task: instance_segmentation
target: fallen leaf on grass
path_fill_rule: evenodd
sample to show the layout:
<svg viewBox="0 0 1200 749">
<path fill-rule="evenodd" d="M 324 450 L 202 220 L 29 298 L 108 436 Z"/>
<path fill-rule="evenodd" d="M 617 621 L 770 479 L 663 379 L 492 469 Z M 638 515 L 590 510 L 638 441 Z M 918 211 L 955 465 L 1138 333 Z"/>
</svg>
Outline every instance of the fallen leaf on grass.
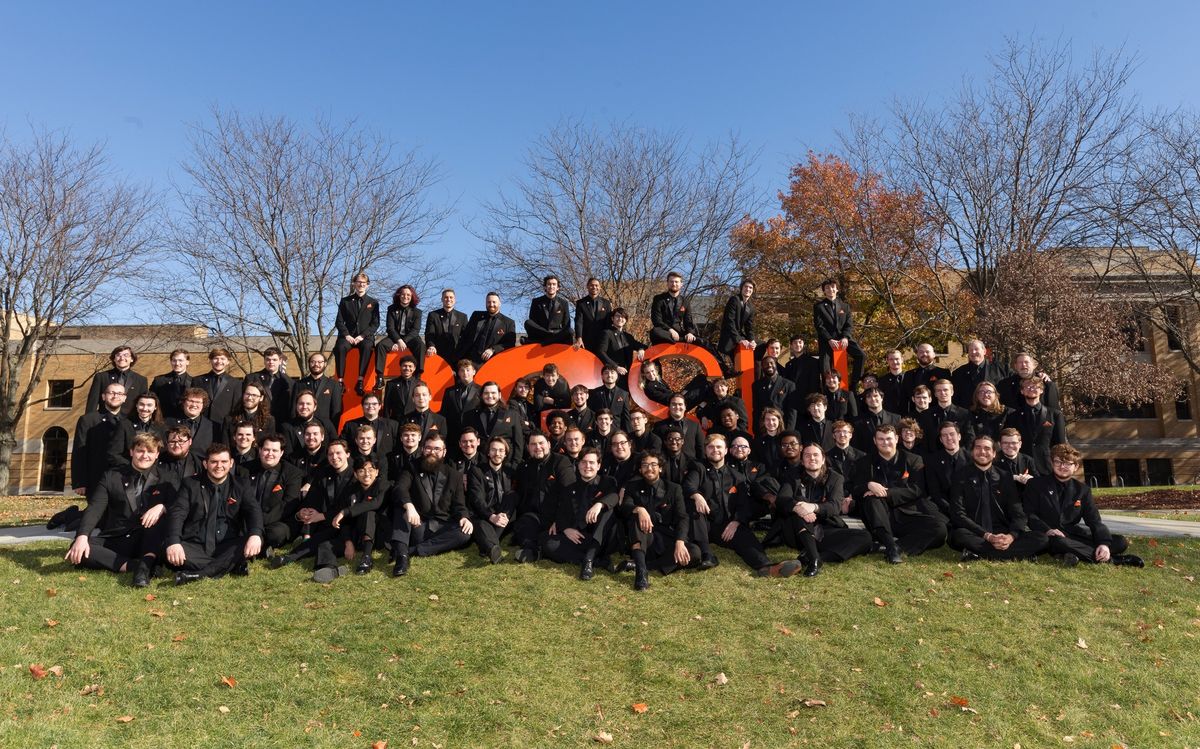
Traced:
<svg viewBox="0 0 1200 749">
<path fill-rule="evenodd" d="M 384 740 L 380 740 L 372 743 L 371 749 L 387 749 L 388 745 L 388 741 Z"/>
<path fill-rule="evenodd" d="M 817 699 L 804 699 L 802 702 L 803 705 L 810 708 L 817 707 L 825 707 L 828 705 L 825 701 Z"/>
<path fill-rule="evenodd" d="M 219 705 L 217 709 L 221 714 L 227 714 L 231 711 L 227 706 L 223 705 Z"/>
<path fill-rule="evenodd" d="M 79 692 L 79 696 L 88 696 L 94 694 L 98 696 L 103 696 L 104 690 L 102 686 L 97 684 L 91 684 L 82 688 Z"/>
<path fill-rule="evenodd" d="M 56 665 L 47 670 L 50 673 L 57 677 L 62 677 L 63 673 L 63 667 L 60 665 Z"/>
<path fill-rule="evenodd" d="M 220 682 L 231 689 L 237 686 L 238 682 L 234 677 L 230 676 L 222 676 Z"/>
<path fill-rule="evenodd" d="M 785 626 L 781 625 L 777 627 L 777 631 L 781 634 L 785 636 L 792 636 L 793 632 Z"/>
<path fill-rule="evenodd" d="M 1088 645 L 1084 638 L 1079 637 L 1075 644 L 1077 648 L 1082 649 L 1088 649 Z"/>
<path fill-rule="evenodd" d="M 150 602 L 156 600 L 156 596 L 154 594 L 150 593 L 151 594 L 146 594 L 144 598 L 147 602 Z"/>
<path fill-rule="evenodd" d="M 950 704 L 960 707 L 965 707 L 970 704 L 967 698 L 955 695 L 950 696 Z"/>
<path fill-rule="evenodd" d="M 47 597 L 56 597 L 58 592 L 56 588 L 49 588 L 45 590 Z"/>
<path fill-rule="evenodd" d="M 873 600 L 874 605 L 878 607 L 884 607 L 888 605 L 884 600 L 879 597 L 875 597 Z"/>
<path fill-rule="evenodd" d="M 949 571 L 945 571 L 947 572 L 943 572 L 943 577 L 948 578 L 954 578 L 954 573 Z"/>
<path fill-rule="evenodd" d="M 1159 546 L 1159 542 L 1157 539 L 1151 538 L 1148 542 L 1148 546 L 1152 548 Z"/>
<path fill-rule="evenodd" d="M 438 595 L 436 594 L 430 594 L 428 599 L 432 601 L 436 601 L 440 600 Z"/>
<path fill-rule="evenodd" d="M 44 679 L 48 672 L 45 667 L 40 664 L 33 664 L 29 666 L 29 671 L 32 677 L 36 680 Z"/>
<path fill-rule="evenodd" d="M 640 703 L 633 703 L 631 706 L 632 711 L 637 714 L 642 714 L 648 711 L 648 705 L 645 703 L 638 702 Z"/>
<path fill-rule="evenodd" d="M 715 683 L 718 685 L 725 685 L 730 681 L 724 672 L 719 672 L 715 678 Z"/>
<path fill-rule="evenodd" d="M 939 717 L 940 713 L 938 709 L 936 708 L 931 708 L 929 711 L 929 715 L 934 718 Z"/>
<path fill-rule="evenodd" d="M 117 718 L 115 720 L 120 723 L 130 723 L 134 721 L 134 717 L 129 715 L 125 715 Z"/>
<path fill-rule="evenodd" d="M 600 731 L 592 738 L 597 742 L 603 744 L 613 744 L 613 736 L 609 733 L 605 731 Z"/>
<path fill-rule="evenodd" d="M 48 628 L 53 628 L 59 625 L 60 621 L 53 619 L 45 619 L 45 623 Z"/>
<path fill-rule="evenodd" d="M 148 613 L 153 617 L 158 618 L 162 618 L 166 616 L 166 613 L 163 611 L 155 609 L 151 609 Z"/>
<path fill-rule="evenodd" d="M 181 642 L 187 639 L 187 634 L 179 634 L 173 635 L 172 642 Z"/>
</svg>

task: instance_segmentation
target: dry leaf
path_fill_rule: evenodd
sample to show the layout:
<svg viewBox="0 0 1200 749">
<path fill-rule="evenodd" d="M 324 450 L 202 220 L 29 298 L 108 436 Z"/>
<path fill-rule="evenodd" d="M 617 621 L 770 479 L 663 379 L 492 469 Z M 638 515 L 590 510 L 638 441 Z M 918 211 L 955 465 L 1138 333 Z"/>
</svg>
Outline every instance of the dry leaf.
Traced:
<svg viewBox="0 0 1200 749">
<path fill-rule="evenodd" d="M 950 699 L 950 703 L 957 706 L 961 707 L 965 707 L 970 704 L 968 699 L 957 695 L 952 695 Z"/>
<path fill-rule="evenodd" d="M 929 711 L 929 715 L 932 717 L 939 717 L 940 714 L 937 708 L 931 708 Z"/>
<path fill-rule="evenodd" d="M 632 711 L 637 714 L 642 714 L 648 711 L 648 705 L 645 703 L 638 702 L 640 703 L 633 703 L 631 706 Z"/>
<path fill-rule="evenodd" d="M 225 714 L 229 714 L 230 710 L 227 706 L 223 705 L 219 705 L 217 709 L 219 713 Z"/>
<path fill-rule="evenodd" d="M 150 593 L 145 595 L 144 599 L 148 602 L 150 602 L 156 600 L 156 596 L 154 594 Z"/>
<path fill-rule="evenodd" d="M 596 742 L 603 744 L 609 744 L 613 743 L 613 736 L 609 733 L 605 731 L 600 731 L 593 737 Z"/>
<path fill-rule="evenodd" d="M 57 626 L 60 622 L 54 619 L 45 619 L 45 623 L 48 628 L 53 628 Z"/>
<path fill-rule="evenodd" d="M 48 672 L 42 664 L 33 664 L 29 666 L 29 672 L 35 680 L 44 679 Z"/>
<path fill-rule="evenodd" d="M 1084 638 L 1079 637 L 1075 644 L 1077 648 L 1082 649 L 1088 649 L 1088 645 Z"/>
<path fill-rule="evenodd" d="M 95 694 L 99 696 L 103 696 L 103 687 L 97 684 L 91 684 L 84 687 L 79 691 L 79 695 L 84 696 Z"/>
<path fill-rule="evenodd" d="M 1159 542 L 1157 539 L 1151 538 L 1148 542 L 1148 546 L 1152 548 L 1159 546 Z"/>
<path fill-rule="evenodd" d="M 1165 566 L 1165 560 L 1161 558 L 1157 558 L 1153 560 L 1153 564 L 1155 567 L 1162 568 Z"/>
<path fill-rule="evenodd" d="M 372 743 L 371 749 L 387 749 L 388 745 L 388 740 L 380 740 Z"/>
<path fill-rule="evenodd" d="M 49 588 L 45 590 L 47 597 L 56 597 L 58 592 L 56 588 Z"/>
<path fill-rule="evenodd" d="M 888 605 L 884 600 L 879 597 L 875 597 L 873 600 L 874 605 L 878 607 L 884 607 Z"/>
<path fill-rule="evenodd" d="M 804 699 L 803 702 L 804 706 L 812 708 L 813 707 L 826 707 L 827 703 L 825 701 L 817 699 Z"/>
<path fill-rule="evenodd" d="M 785 636 L 792 636 L 793 632 L 785 626 L 781 625 L 777 627 L 777 631 L 781 634 Z"/>
<path fill-rule="evenodd" d="M 231 689 L 237 686 L 237 681 L 234 677 L 230 676 L 222 676 L 220 682 Z"/>
<path fill-rule="evenodd" d="M 172 641 L 175 642 L 181 642 L 187 639 L 187 634 L 177 634 L 173 636 Z"/>
<path fill-rule="evenodd" d="M 116 718 L 116 722 L 123 723 L 130 723 L 134 721 L 134 717 L 129 715 L 124 715 Z"/>
<path fill-rule="evenodd" d="M 158 618 L 162 618 L 166 615 L 164 611 L 159 610 L 155 609 L 151 609 L 148 613 L 153 617 Z"/>
<path fill-rule="evenodd" d="M 57 677 L 62 677 L 63 673 L 63 667 L 60 665 L 56 665 L 47 670 L 50 673 Z"/>
<path fill-rule="evenodd" d="M 949 571 L 945 571 L 947 572 L 943 572 L 943 577 L 948 578 L 954 578 L 954 573 Z"/>
<path fill-rule="evenodd" d="M 722 686 L 727 684 L 729 680 L 724 672 L 719 672 L 715 678 L 715 683 Z"/>
<path fill-rule="evenodd" d="M 432 601 L 436 601 L 440 600 L 438 595 L 436 594 L 430 594 L 428 599 Z"/>
</svg>

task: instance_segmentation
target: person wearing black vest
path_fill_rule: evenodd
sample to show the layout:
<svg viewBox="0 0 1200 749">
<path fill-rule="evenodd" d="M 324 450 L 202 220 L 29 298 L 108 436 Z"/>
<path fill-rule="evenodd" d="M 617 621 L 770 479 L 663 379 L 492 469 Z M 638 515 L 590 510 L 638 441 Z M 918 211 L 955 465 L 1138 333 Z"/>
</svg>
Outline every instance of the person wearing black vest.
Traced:
<svg viewBox="0 0 1200 749">
<path fill-rule="evenodd" d="M 346 356 L 351 349 L 357 349 L 360 357 L 359 366 L 354 388 L 357 395 L 364 395 L 362 379 L 370 367 L 370 359 L 374 344 L 374 337 L 380 322 L 380 310 L 378 300 L 366 294 L 369 284 L 369 278 L 365 272 L 359 272 L 352 277 L 351 292 L 339 302 L 335 323 L 338 337 L 333 349 L 336 377 L 345 385 Z"/>
<path fill-rule="evenodd" d="M 485 298 L 485 310 L 472 312 L 460 341 L 460 356 L 480 365 L 489 360 L 492 356 L 516 345 L 516 327 L 514 321 L 506 315 L 501 314 L 501 300 L 499 294 L 494 291 L 488 293 Z"/>
<path fill-rule="evenodd" d="M 412 408 L 402 417 L 401 424 L 415 424 L 420 427 L 421 438 L 432 432 L 438 432 L 448 436 L 448 424 L 446 418 L 430 410 L 431 394 L 428 385 L 422 382 L 413 389 Z M 386 450 L 381 446 L 381 454 L 391 454 L 394 449 L 389 446 Z"/>
<path fill-rule="evenodd" d="M 193 379 L 193 387 L 206 391 L 208 398 L 205 414 L 214 424 L 221 425 L 237 403 L 241 400 L 242 381 L 228 372 L 231 359 L 229 352 L 223 348 L 213 348 L 209 354 L 211 371 Z"/>
<path fill-rule="evenodd" d="M 966 350 L 968 361 L 956 368 L 950 378 L 954 386 L 954 404 L 964 408 L 969 407 L 975 389 L 980 382 L 988 381 L 998 385 L 1009 373 L 1007 367 L 1000 363 L 988 359 L 986 345 L 980 340 L 974 339 L 968 342 Z"/>
<path fill-rule="evenodd" d="M 698 567 L 701 555 L 699 547 L 689 540 L 690 522 L 681 487 L 666 480 L 663 476 L 661 454 L 647 451 L 638 460 L 638 475 L 624 487 L 619 509 L 626 522 L 629 546 L 635 567 L 634 590 L 646 590 L 649 586 L 648 569 L 652 567 L 667 575 L 681 568 Z"/>
<path fill-rule="evenodd" d="M 821 285 L 822 299 L 814 304 L 813 311 L 814 327 L 817 335 L 822 371 L 832 371 L 832 352 L 835 347 L 839 350 L 846 350 L 850 359 L 849 386 L 851 390 L 855 389 L 862 375 L 865 355 L 853 336 L 852 310 L 849 305 L 838 297 L 839 287 L 837 281 L 830 278 L 823 281 Z"/>
<path fill-rule="evenodd" d="M 974 441 L 971 452 L 971 465 L 963 469 L 955 480 L 950 496 L 952 530 L 948 542 L 950 548 L 960 551 L 964 561 L 982 558 L 994 560 L 1031 559 L 1046 550 L 1048 543 L 1045 533 L 1031 529 L 1015 484 L 1009 474 L 994 467 L 993 462 L 996 452 L 994 438 L 981 434 Z"/>
<path fill-rule="evenodd" d="M 531 301 L 528 318 L 525 322 L 526 339 L 528 343 L 545 345 L 554 344 L 573 344 L 574 338 L 570 316 L 570 305 L 558 294 L 560 285 L 559 279 L 554 275 L 549 275 L 543 278 L 544 295 Z"/>
<path fill-rule="evenodd" d="M 730 297 L 725 306 L 722 317 L 717 349 L 722 367 L 728 377 L 736 376 L 735 365 L 735 356 L 739 347 L 751 350 L 755 349 L 754 322 L 755 311 L 751 299 L 755 290 L 755 283 L 748 278 L 744 278 L 741 282 L 738 293 Z"/>
<path fill-rule="evenodd" d="M 594 564 L 597 558 L 608 558 L 612 541 L 611 524 L 618 498 L 618 488 L 612 478 L 600 475 L 601 455 L 596 448 L 584 448 L 576 465 L 577 480 L 563 489 L 555 496 L 553 512 L 547 512 L 551 522 L 542 540 L 543 554 L 559 564 L 580 564 L 580 580 L 591 580 L 594 576 Z"/>
<path fill-rule="evenodd" d="M 1051 447 L 1052 473 L 1034 478 L 1027 483 L 1023 495 L 1023 506 L 1031 528 L 1047 535 L 1049 553 L 1059 555 L 1068 566 L 1083 562 L 1143 567 L 1144 563 L 1140 557 L 1125 553 L 1129 543 L 1123 536 L 1112 534 L 1102 520 L 1088 485 L 1073 478 L 1081 457 L 1079 451 L 1066 443 Z M 1023 390 L 1028 400 L 1030 394 Z"/>
<path fill-rule="evenodd" d="M 316 415 L 332 425 L 340 425 L 343 408 L 343 385 L 336 380 L 325 376 L 327 361 L 325 355 L 319 352 L 314 352 L 308 356 L 308 374 L 296 381 L 292 394 L 292 407 L 302 392 L 311 392 L 316 400 Z"/>
<path fill-rule="evenodd" d="M 515 488 L 515 470 L 509 463 L 509 441 L 504 437 L 497 436 L 488 440 L 486 460 L 467 474 L 466 503 L 471 514 L 474 531 L 472 538 L 478 546 L 480 554 L 495 565 L 503 559 L 501 543 L 504 536 L 511 532 L 517 511 L 518 495 Z"/>
<path fill-rule="evenodd" d="M 379 342 L 375 350 L 375 366 L 378 382 L 383 380 L 388 353 L 395 352 L 402 356 L 410 354 L 418 377 L 423 372 L 426 347 L 421 335 L 422 314 L 418 306 L 419 298 L 415 290 L 411 285 L 406 284 L 399 287 L 393 296 L 393 301 L 387 308 L 385 322 L 386 335 Z"/>
<path fill-rule="evenodd" d="M 188 372 L 190 357 L 189 353 L 183 349 L 175 349 L 170 355 L 171 372 L 155 376 L 150 386 L 150 391 L 157 394 L 164 418 L 175 418 L 182 415 L 181 402 L 184 391 L 192 385 L 192 377 Z"/>
<path fill-rule="evenodd" d="M 93 377 L 85 407 L 85 413 L 102 409 L 102 395 L 106 386 L 114 382 L 121 384 L 126 391 L 126 399 L 122 412 L 126 416 L 132 412 L 138 396 L 148 391 L 147 379 L 132 369 L 138 358 L 130 346 L 124 345 L 115 348 L 110 354 L 111 369 L 98 373 Z"/>
<path fill-rule="evenodd" d="M 421 459 L 414 470 L 401 473 L 396 487 L 389 496 L 392 506 L 392 554 L 395 560 L 392 574 L 397 577 L 408 574 L 411 552 L 419 557 L 432 556 L 461 548 L 469 543 L 474 527 L 469 517 L 465 501 L 465 483 L 462 474 L 445 463 L 446 447 L 443 435 L 431 432 L 423 441 Z"/>
<path fill-rule="evenodd" d="M 76 495 L 88 496 L 101 480 L 103 473 L 110 467 L 110 450 L 113 443 L 120 435 L 124 419 L 123 410 L 126 398 L 125 389 L 121 383 L 114 381 L 105 386 L 102 396 L 102 409 L 86 412 L 78 419 L 72 444 L 71 481 Z"/>
<path fill-rule="evenodd" d="M 169 565 L 176 570 L 175 581 L 177 585 L 208 577 L 219 577 L 227 573 L 248 574 L 246 562 L 261 553 L 263 532 L 261 507 L 246 482 L 231 474 L 232 462 L 228 447 L 220 443 L 213 443 L 206 452 L 205 472 L 197 477 L 184 479 L 176 499 L 168 509 L 166 533 L 166 558 Z"/>
<path fill-rule="evenodd" d="M 247 469 L 246 476 L 250 490 L 261 508 L 263 519 L 264 545 L 268 551 L 286 546 L 300 535 L 301 525 L 295 516 L 298 511 L 304 476 L 296 466 L 283 461 L 283 437 L 277 434 L 266 434 L 259 440 L 258 461 Z"/>
<path fill-rule="evenodd" d="M 672 272 L 667 275 L 667 290 L 654 296 L 651 303 L 651 328 L 649 336 L 651 344 L 664 343 L 698 343 L 699 334 L 686 303 L 681 294 L 684 279 L 680 273 Z"/>
<path fill-rule="evenodd" d="M 283 354 L 279 348 L 272 346 L 265 349 L 262 354 L 264 363 L 263 369 L 249 374 L 243 379 L 243 391 L 249 383 L 256 383 L 262 388 L 270 405 L 270 412 L 276 424 L 280 424 L 288 418 L 291 407 L 294 382 L 283 370 Z"/>
<path fill-rule="evenodd" d="M 565 487 L 575 483 L 576 475 L 573 463 L 565 456 L 552 452 L 548 437 L 540 432 L 532 432 L 528 437 L 526 455 L 516 473 L 518 500 L 515 516 L 511 517 L 513 543 L 520 547 L 516 557 L 517 562 L 533 562 L 540 558 L 540 538 L 552 521 L 550 514 L 555 508 L 557 494 Z"/>
<path fill-rule="evenodd" d="M 921 459 L 914 454 L 899 450 L 897 430 L 893 425 L 883 425 L 875 433 L 875 451 L 866 455 L 851 467 L 852 495 L 867 529 L 883 548 L 886 561 L 895 564 L 903 562 L 901 552 L 916 555 L 945 544 L 946 527 L 926 497 L 923 487 Z"/>
<path fill-rule="evenodd" d="M 1005 426 L 1017 428 L 1021 432 L 1022 444 L 1021 450 L 1033 458 L 1036 472 L 1040 475 L 1049 475 L 1051 471 L 1051 450 L 1052 446 L 1067 443 L 1065 422 L 1061 411 L 1052 411 L 1040 402 L 1044 384 L 1039 378 L 1032 377 L 1022 381 L 1021 390 L 1025 402 L 1008 415 Z"/>
<path fill-rule="evenodd" d="M 136 587 L 148 587 L 164 543 L 166 524 L 163 520 L 167 507 L 173 502 L 176 492 L 175 485 L 162 477 L 156 465 L 161 445 L 159 437 L 150 431 L 134 436 L 129 453 L 129 463 L 106 472 L 91 492 L 74 540 L 65 557 L 73 565 L 119 572 L 133 572 L 132 584 Z M 98 527 L 101 532 L 92 540 L 91 533 Z"/>
<path fill-rule="evenodd" d="M 443 289 L 441 296 L 442 307 L 429 313 L 426 319 L 425 336 L 426 355 L 439 355 L 448 365 L 453 365 L 457 359 L 462 333 L 468 321 L 466 314 L 455 309 L 456 295 L 454 289 Z"/>
<path fill-rule="evenodd" d="M 575 302 L 574 333 L 575 340 L 573 345 L 576 349 L 583 348 L 593 353 L 597 353 L 603 333 L 610 325 L 610 317 L 615 311 L 609 299 L 600 296 L 602 286 L 597 278 L 589 278 L 586 286 L 587 294 Z"/>
</svg>

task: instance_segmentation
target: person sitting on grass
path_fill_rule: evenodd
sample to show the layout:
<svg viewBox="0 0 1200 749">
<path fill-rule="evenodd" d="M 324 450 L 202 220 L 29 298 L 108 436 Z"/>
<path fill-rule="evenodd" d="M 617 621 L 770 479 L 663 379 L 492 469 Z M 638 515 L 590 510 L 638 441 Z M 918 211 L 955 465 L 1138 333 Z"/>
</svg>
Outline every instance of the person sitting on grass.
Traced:
<svg viewBox="0 0 1200 749">
<path fill-rule="evenodd" d="M 639 458 L 638 475 L 624 487 L 620 508 L 626 520 L 631 553 L 635 568 L 634 590 L 642 591 L 649 588 L 648 568 L 652 567 L 667 575 L 683 567 L 697 567 L 700 562 L 700 550 L 696 544 L 688 540 L 690 522 L 680 486 L 666 481 L 663 477 L 662 456 L 656 452 L 646 452 Z"/>
<path fill-rule="evenodd" d="M 961 552 L 963 561 L 983 558 L 997 560 L 1030 559 L 1046 550 L 1048 543 L 1046 534 L 1030 529 L 1016 484 L 1009 473 L 994 466 L 996 443 L 990 435 L 979 435 L 974 440 L 971 450 L 971 464 L 958 473 L 952 485 L 949 495 L 951 530 L 948 541 L 950 547 Z M 953 422 L 947 422 L 942 429 L 954 428 Z"/>
</svg>

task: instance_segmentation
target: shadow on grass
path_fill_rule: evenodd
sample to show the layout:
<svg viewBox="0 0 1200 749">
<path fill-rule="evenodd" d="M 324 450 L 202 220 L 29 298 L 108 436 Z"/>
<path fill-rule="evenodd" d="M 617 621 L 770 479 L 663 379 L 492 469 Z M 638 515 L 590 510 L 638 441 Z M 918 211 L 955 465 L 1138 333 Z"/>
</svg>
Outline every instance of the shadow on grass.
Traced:
<svg viewBox="0 0 1200 749">
<path fill-rule="evenodd" d="M 69 572 L 76 569 L 62 558 L 65 550 L 40 546 L 19 545 L 15 546 L 0 547 L 0 556 L 10 559 L 26 569 L 39 574 L 51 574 Z"/>
</svg>

